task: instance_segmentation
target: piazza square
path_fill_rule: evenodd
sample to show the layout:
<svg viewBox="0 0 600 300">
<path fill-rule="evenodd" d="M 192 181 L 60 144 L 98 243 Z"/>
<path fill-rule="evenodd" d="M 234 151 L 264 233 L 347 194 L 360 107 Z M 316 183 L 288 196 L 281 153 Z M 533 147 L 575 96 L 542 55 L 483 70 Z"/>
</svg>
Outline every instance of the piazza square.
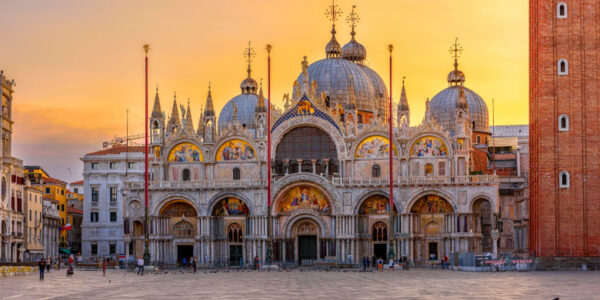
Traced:
<svg viewBox="0 0 600 300">
<path fill-rule="evenodd" d="M 411 269 L 407 270 L 397 270 L 393 273 L 372 271 L 364 272 L 353 271 L 293 270 L 289 271 L 219 270 L 199 270 L 194 274 L 188 270 L 170 270 L 155 273 L 150 272 L 142 276 L 120 270 L 108 270 L 104 278 L 101 271 L 76 271 L 72 277 L 66 277 L 64 270 L 58 271 L 52 270 L 42 282 L 35 276 L 9 278 L 0 280 L 0 299 L 266 299 L 270 298 L 279 299 L 556 299 L 598 299 L 600 272 L 557 271 L 527 272 L 455 272 L 447 270 Z"/>
</svg>

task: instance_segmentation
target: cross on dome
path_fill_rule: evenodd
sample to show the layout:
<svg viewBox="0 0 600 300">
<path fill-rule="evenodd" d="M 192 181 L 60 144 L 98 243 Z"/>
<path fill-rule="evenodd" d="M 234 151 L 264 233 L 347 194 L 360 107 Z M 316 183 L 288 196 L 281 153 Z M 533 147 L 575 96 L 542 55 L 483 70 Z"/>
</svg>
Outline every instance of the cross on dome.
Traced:
<svg viewBox="0 0 600 300">
<path fill-rule="evenodd" d="M 351 12 L 347 17 L 346 20 L 349 25 L 350 23 L 351 29 L 351 34 L 354 39 L 355 33 L 355 27 L 360 20 L 360 18 L 358 14 L 357 14 L 355 10 L 357 6 L 353 4 Z"/>
</svg>

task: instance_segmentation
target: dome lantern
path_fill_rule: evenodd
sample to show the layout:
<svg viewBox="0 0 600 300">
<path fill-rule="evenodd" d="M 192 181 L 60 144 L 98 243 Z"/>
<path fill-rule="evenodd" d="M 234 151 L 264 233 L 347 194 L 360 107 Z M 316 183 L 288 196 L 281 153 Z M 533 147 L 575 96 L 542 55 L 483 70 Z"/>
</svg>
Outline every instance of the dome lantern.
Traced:
<svg viewBox="0 0 600 300">
<path fill-rule="evenodd" d="M 456 85 L 463 85 L 465 81 L 465 76 L 463 72 L 458 69 L 458 59 L 463 50 L 461 46 L 458 42 L 458 38 L 455 38 L 455 42 L 449 50 L 452 55 L 453 53 L 454 61 L 454 69 L 448 74 L 447 79 L 449 86 Z"/>
<path fill-rule="evenodd" d="M 248 64 L 247 71 L 247 78 L 242 81 L 240 85 L 241 90 L 242 94 L 253 93 L 251 94 L 256 94 L 257 90 L 257 82 L 252 78 L 251 77 L 251 62 L 252 60 L 255 56 L 256 55 L 254 50 L 251 46 L 251 42 L 249 40 L 248 44 L 248 48 L 244 51 L 244 55 Z"/>
<path fill-rule="evenodd" d="M 356 35 L 355 28 L 356 24 L 359 22 L 360 18 L 355 11 L 357 5 L 353 5 L 351 13 L 348 16 L 346 20 L 351 26 L 351 41 L 344 45 L 342 49 L 342 58 L 349 60 L 356 63 L 362 64 L 366 57 L 366 48 L 361 44 L 356 41 L 355 36 Z"/>
<path fill-rule="evenodd" d="M 326 11 L 325 14 L 332 23 L 332 28 L 331 32 L 332 36 L 330 41 L 328 43 L 325 48 L 326 56 L 328 58 L 340 58 L 342 49 L 335 36 L 336 32 L 335 27 L 335 23 L 342 12 L 339 8 L 333 0 L 332 3 Z"/>
</svg>

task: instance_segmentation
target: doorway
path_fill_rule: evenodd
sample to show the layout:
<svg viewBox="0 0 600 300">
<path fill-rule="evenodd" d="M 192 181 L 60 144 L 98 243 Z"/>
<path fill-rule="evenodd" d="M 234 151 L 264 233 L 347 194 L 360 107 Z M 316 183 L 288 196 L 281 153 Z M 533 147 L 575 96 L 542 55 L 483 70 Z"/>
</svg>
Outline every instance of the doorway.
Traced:
<svg viewBox="0 0 600 300">
<path fill-rule="evenodd" d="M 387 254 L 387 245 L 384 243 L 380 243 L 382 244 L 374 244 L 374 255 L 376 259 L 383 258 L 381 259 L 386 260 Z"/>
<path fill-rule="evenodd" d="M 436 242 L 429 242 L 429 260 L 437 260 L 438 258 L 438 243 Z"/>
<path fill-rule="evenodd" d="M 309 236 L 298 236 L 298 244 L 299 260 L 299 264 L 302 264 L 303 259 L 317 259 L 317 237 L 313 235 Z"/>
<path fill-rule="evenodd" d="M 190 259 L 189 258 L 193 256 L 193 246 L 191 245 L 178 245 L 177 248 L 177 262 L 181 265 L 183 265 L 183 258 L 187 259 L 186 260 L 186 261 Z"/>
<path fill-rule="evenodd" d="M 229 266 L 241 266 L 242 262 L 242 245 L 230 245 L 229 248 Z"/>
</svg>

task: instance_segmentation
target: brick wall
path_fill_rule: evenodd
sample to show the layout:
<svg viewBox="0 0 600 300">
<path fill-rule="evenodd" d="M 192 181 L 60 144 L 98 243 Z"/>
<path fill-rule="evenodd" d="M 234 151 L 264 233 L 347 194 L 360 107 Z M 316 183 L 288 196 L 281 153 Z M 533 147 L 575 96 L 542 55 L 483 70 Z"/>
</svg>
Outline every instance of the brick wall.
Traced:
<svg viewBox="0 0 600 300">
<path fill-rule="evenodd" d="M 531 231 L 530 252 L 538 256 L 600 256 L 600 169 L 599 160 L 600 140 L 598 87 L 600 58 L 598 37 L 600 30 L 600 0 L 561 0 L 567 4 L 567 18 L 557 18 L 557 0 L 530 0 L 530 180 L 531 197 L 530 202 Z M 570 173 L 570 188 L 558 188 L 558 174 L 563 170 Z M 558 132 L 558 117 L 561 113 L 569 116 L 569 131 Z M 558 76 L 557 63 L 562 57 L 568 60 L 568 75 Z"/>
</svg>

